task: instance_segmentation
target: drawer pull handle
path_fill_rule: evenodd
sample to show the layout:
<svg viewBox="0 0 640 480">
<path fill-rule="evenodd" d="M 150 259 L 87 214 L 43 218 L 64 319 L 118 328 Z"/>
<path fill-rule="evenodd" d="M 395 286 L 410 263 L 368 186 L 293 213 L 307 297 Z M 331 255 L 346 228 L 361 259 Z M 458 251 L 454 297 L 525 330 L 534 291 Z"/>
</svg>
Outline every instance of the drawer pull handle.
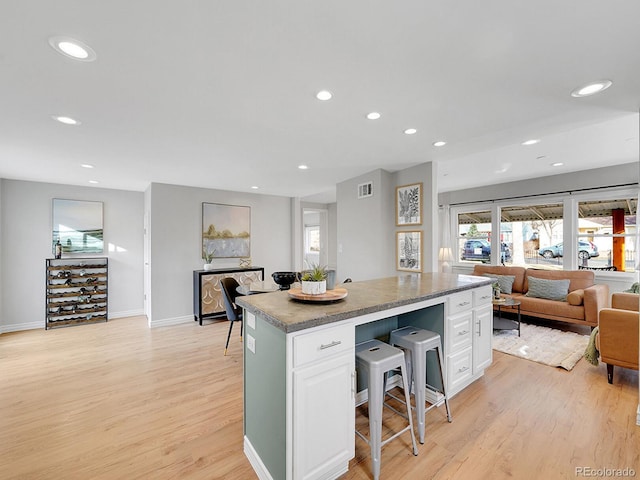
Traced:
<svg viewBox="0 0 640 480">
<path fill-rule="evenodd" d="M 483 300 L 491 298 L 491 295 L 484 295 L 486 296 L 482 296 L 481 299 L 483 299 Z"/>
<path fill-rule="evenodd" d="M 321 344 L 320 346 L 320 350 L 328 349 L 329 348 L 340 345 L 343 342 L 339 341 L 332 341 L 331 343 L 327 344 Z"/>
<path fill-rule="evenodd" d="M 459 307 L 462 307 L 467 305 L 471 302 L 466 301 L 465 302 L 459 303 L 458 304 Z"/>
<path fill-rule="evenodd" d="M 458 332 L 459 337 L 460 336 L 465 335 L 469 332 L 466 330 L 465 330 Z"/>
<path fill-rule="evenodd" d="M 467 366 L 463 367 L 458 370 L 458 373 L 461 373 L 466 371 L 470 368 Z"/>
</svg>

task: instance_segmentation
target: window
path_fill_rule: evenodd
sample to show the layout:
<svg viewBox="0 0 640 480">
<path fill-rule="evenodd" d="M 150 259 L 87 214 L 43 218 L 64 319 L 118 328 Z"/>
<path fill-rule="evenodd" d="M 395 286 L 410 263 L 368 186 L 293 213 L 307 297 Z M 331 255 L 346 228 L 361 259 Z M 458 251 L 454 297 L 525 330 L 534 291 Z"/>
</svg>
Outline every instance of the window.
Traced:
<svg viewBox="0 0 640 480">
<path fill-rule="evenodd" d="M 541 203 L 507 206 L 501 207 L 501 221 L 500 226 L 504 263 L 513 265 L 526 266 L 534 265 L 538 268 L 563 269 L 563 203 Z"/>
<path fill-rule="evenodd" d="M 637 198 L 628 197 L 624 198 L 619 197 L 609 200 L 587 200 L 578 202 L 578 228 L 577 228 L 579 268 L 633 272 L 636 265 L 635 237 L 637 230 Z"/>
<path fill-rule="evenodd" d="M 491 234 L 492 230 L 491 217 L 491 211 L 485 210 L 483 211 L 477 211 L 461 212 L 457 213 L 457 238 L 459 255 L 458 260 L 464 262 L 477 262 L 490 263 L 491 259 Z"/>
<path fill-rule="evenodd" d="M 455 222 L 451 233 L 457 235 L 454 244 L 458 248 L 457 262 L 461 264 L 486 263 L 512 265 L 549 269 L 584 269 L 636 273 L 640 260 L 636 253 L 638 238 L 637 213 L 638 195 L 636 189 L 616 190 L 589 192 L 576 192 L 538 198 L 518 199 L 452 206 L 450 219 Z M 500 246 L 500 256 L 492 255 L 492 249 Z"/>
<path fill-rule="evenodd" d="M 311 225 L 305 227 L 305 247 L 306 253 L 319 252 L 320 248 L 320 229 L 319 225 Z"/>
</svg>

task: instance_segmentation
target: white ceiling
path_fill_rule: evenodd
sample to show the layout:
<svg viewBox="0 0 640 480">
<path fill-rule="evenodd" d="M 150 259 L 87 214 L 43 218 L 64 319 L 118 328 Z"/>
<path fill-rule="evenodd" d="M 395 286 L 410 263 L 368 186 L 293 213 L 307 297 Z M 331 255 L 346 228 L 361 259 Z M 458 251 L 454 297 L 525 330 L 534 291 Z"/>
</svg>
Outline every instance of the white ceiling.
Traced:
<svg viewBox="0 0 640 480">
<path fill-rule="evenodd" d="M 444 191 L 638 161 L 638 112 L 640 105 L 640 3 L 636 0 L 491 1 L 367 0 L 240 0 L 136 1 L 2 0 L 0 23 L 0 177 L 81 185 L 96 179 L 100 187 L 143 191 L 153 182 L 330 200 L 337 183 L 378 168 L 394 171 L 429 161 L 438 161 L 440 191 Z M 98 53 L 96 62 L 76 62 L 55 52 L 47 42 L 52 35 L 65 35 L 84 41 Z M 599 95 L 578 99 L 570 97 L 572 89 L 600 78 L 613 80 L 613 86 Z M 50 119 L 55 114 L 71 116 L 83 122 L 78 126 L 65 126 Z M 319 102 L 314 94 L 323 88 L 334 92 L 329 102 Z M 383 115 L 379 121 L 366 120 L 365 114 L 375 110 Z M 522 147 L 522 140 L 541 138 L 538 145 Z M 402 134 L 408 126 L 419 129 L 413 136 Z M 446 147 L 432 147 L 433 141 L 447 140 Z M 95 165 L 92 171 L 79 166 L 83 162 Z M 310 167 L 305 172 L 296 168 L 302 162 Z M 549 167 L 555 161 L 565 162 L 563 167 Z"/>
</svg>

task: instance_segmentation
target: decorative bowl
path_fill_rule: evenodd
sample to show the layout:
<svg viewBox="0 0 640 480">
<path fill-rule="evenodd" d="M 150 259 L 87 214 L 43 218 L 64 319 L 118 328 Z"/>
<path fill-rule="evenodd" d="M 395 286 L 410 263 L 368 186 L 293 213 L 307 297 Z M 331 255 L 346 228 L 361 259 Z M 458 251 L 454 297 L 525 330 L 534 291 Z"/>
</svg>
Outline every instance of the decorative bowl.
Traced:
<svg viewBox="0 0 640 480">
<path fill-rule="evenodd" d="M 280 286 L 280 290 L 287 290 L 291 287 L 289 286 L 296 281 L 298 276 L 297 272 L 292 272 L 282 271 L 280 272 L 274 272 L 272 275 L 274 282 Z"/>
</svg>

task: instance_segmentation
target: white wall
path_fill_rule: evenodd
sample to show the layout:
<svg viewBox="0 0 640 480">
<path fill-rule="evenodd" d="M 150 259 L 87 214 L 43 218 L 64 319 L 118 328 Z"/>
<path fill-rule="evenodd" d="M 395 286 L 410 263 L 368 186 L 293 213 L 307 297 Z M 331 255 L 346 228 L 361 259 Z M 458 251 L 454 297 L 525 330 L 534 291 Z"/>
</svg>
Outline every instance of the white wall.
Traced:
<svg viewBox="0 0 640 480">
<path fill-rule="evenodd" d="M 0 267 L 0 280 L 2 287 L 0 295 L 0 333 L 31 328 L 45 328 L 45 258 L 52 258 L 52 198 L 58 198 L 103 202 L 105 253 L 98 256 L 109 256 L 109 318 L 138 315 L 143 313 L 143 193 L 136 192 L 2 179 L 0 183 Z"/>
<path fill-rule="evenodd" d="M 337 185 L 336 193 L 337 203 L 337 243 L 338 249 L 337 276 L 339 280 L 349 277 L 354 281 L 385 277 L 396 274 L 395 267 L 394 209 L 393 198 L 394 185 L 392 176 L 389 172 L 379 169 L 367 174 L 348 180 Z M 357 185 L 368 181 L 373 181 L 373 196 L 360 199 L 357 198 Z"/>
<path fill-rule="evenodd" d="M 153 183 L 145 194 L 145 200 L 150 203 L 144 206 L 149 215 L 150 243 L 150 280 L 151 292 L 150 325 L 154 326 L 193 321 L 193 271 L 203 269 L 203 261 L 201 257 L 202 202 L 247 206 L 251 207 L 251 257 L 253 265 L 264 267 L 266 279 L 275 271 L 291 270 L 292 233 L 291 226 L 291 202 L 289 197 L 272 196 Z M 219 268 L 239 266 L 239 258 L 229 259 L 215 259 L 213 263 Z"/>
<path fill-rule="evenodd" d="M 422 224 L 417 226 L 401 227 L 395 227 L 395 219 L 393 225 L 397 231 L 408 230 L 418 230 L 422 231 L 423 246 L 423 272 L 432 272 L 438 270 L 437 252 L 439 245 L 438 205 L 437 204 L 437 166 L 432 162 L 427 162 L 395 173 L 395 186 L 399 186 L 418 183 L 423 183 L 422 194 L 423 198 L 421 207 L 422 211 Z M 392 207 L 395 215 L 395 188 L 390 197 L 392 203 Z"/>
</svg>

